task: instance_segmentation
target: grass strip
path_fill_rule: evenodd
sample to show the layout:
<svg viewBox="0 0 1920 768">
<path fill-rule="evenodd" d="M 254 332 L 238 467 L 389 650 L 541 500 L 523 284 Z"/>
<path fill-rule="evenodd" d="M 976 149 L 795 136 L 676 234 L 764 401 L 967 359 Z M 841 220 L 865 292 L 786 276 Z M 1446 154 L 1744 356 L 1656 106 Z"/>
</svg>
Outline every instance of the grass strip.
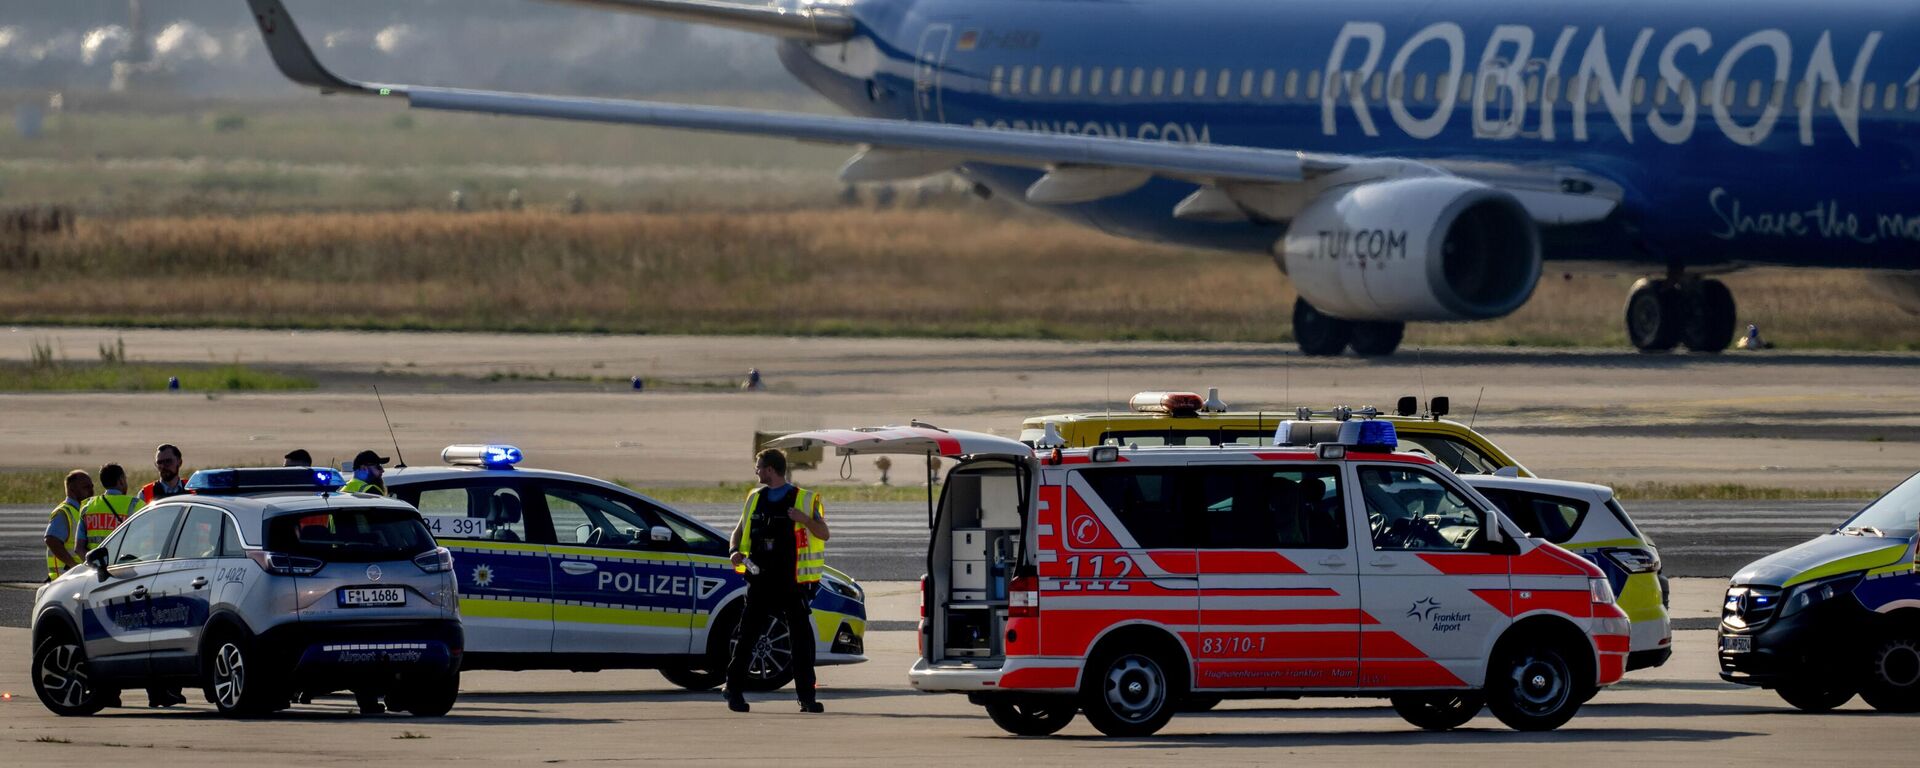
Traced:
<svg viewBox="0 0 1920 768">
<path fill-rule="evenodd" d="M 27 363 L 0 361 L 0 392 L 131 392 L 168 390 L 170 377 L 178 377 L 181 390 L 198 392 L 279 391 L 313 389 L 316 385 L 313 379 L 260 370 L 237 364 L 202 366 L 145 364 L 65 363 L 38 366 Z"/>
</svg>

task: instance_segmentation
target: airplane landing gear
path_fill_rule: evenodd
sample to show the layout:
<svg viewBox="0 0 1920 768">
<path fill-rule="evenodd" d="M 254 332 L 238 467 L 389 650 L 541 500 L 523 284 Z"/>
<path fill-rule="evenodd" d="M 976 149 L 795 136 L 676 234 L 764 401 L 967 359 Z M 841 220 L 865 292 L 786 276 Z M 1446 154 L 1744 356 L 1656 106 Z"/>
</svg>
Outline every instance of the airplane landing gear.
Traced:
<svg viewBox="0 0 1920 768">
<path fill-rule="evenodd" d="M 1731 293 L 1721 281 L 1709 279 L 1667 279 L 1641 278 L 1631 289 L 1625 308 L 1626 329 L 1630 342 L 1642 352 L 1664 352 L 1684 343 L 1691 351 L 1713 353 L 1724 351 L 1732 342 L 1736 317 L 1735 304 Z"/>
<path fill-rule="evenodd" d="M 1325 315 L 1303 299 L 1297 299 L 1293 311 L 1293 333 L 1300 350 L 1308 356 L 1337 356 L 1350 346 L 1356 354 L 1367 357 L 1387 356 L 1393 354 L 1404 337 L 1405 323 L 1388 321 L 1350 321 Z"/>
</svg>

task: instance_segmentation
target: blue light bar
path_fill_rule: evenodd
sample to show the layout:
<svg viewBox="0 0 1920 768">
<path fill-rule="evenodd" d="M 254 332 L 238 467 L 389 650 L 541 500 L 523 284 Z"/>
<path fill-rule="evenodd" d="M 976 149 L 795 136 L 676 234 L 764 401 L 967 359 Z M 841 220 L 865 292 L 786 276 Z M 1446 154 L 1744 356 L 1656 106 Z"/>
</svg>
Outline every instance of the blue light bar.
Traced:
<svg viewBox="0 0 1920 768">
<path fill-rule="evenodd" d="M 442 453 L 442 460 L 450 465 L 469 466 L 479 466 L 489 469 L 511 469 L 524 458 L 523 452 L 515 446 L 502 444 L 469 444 L 447 446 Z"/>
<path fill-rule="evenodd" d="M 230 468 L 201 470 L 194 473 L 186 484 L 187 491 L 208 495 L 276 491 L 334 492 L 346 484 L 345 478 L 339 471 L 328 468 L 299 467 L 277 468 Z"/>
<path fill-rule="evenodd" d="M 1358 420 L 1343 423 L 1340 430 L 1338 442 L 1350 446 L 1376 448 L 1392 451 L 1397 445 L 1397 436 L 1393 426 L 1390 422 L 1379 420 Z"/>
</svg>

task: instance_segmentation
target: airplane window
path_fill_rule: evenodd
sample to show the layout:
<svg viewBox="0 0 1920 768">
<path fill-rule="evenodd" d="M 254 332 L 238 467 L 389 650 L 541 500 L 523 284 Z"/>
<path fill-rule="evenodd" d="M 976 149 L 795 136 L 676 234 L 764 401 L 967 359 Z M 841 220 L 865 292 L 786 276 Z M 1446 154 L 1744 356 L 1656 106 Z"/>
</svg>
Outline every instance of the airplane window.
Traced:
<svg viewBox="0 0 1920 768">
<path fill-rule="evenodd" d="M 1540 94 L 1540 78 L 1537 76 L 1528 76 L 1526 84 L 1526 101 L 1530 103 L 1538 102 Z"/>
<path fill-rule="evenodd" d="M 1497 79 L 1488 78 L 1482 80 L 1484 96 L 1484 101 L 1490 104 L 1497 100 L 1501 84 Z"/>
<path fill-rule="evenodd" d="M 1453 85 L 1450 73 L 1443 73 L 1436 76 L 1434 87 L 1434 97 L 1436 101 L 1444 101 L 1451 92 Z"/>
<path fill-rule="evenodd" d="M 1284 96 L 1288 99 L 1293 99 L 1298 97 L 1299 89 L 1299 74 L 1297 70 L 1289 70 L 1286 77 L 1284 88 Z"/>
<path fill-rule="evenodd" d="M 1262 76 L 1261 87 L 1261 93 L 1263 98 L 1271 98 L 1275 95 L 1276 71 L 1269 69 L 1264 72 Z"/>
<path fill-rule="evenodd" d="M 1222 69 L 1218 74 L 1216 81 L 1216 96 L 1221 97 L 1228 96 L 1232 74 L 1230 70 Z"/>
<path fill-rule="evenodd" d="M 1770 107 L 1778 109 L 1783 106 L 1787 86 L 1784 81 L 1776 81 L 1773 85 L 1770 101 Z"/>
<path fill-rule="evenodd" d="M 1636 77 L 1633 82 L 1632 95 L 1632 102 L 1636 107 L 1644 104 L 1646 99 L 1646 79 L 1643 77 Z"/>
<path fill-rule="evenodd" d="M 1122 94 L 1124 89 L 1124 68 L 1116 67 L 1111 71 L 1109 89 L 1112 94 L 1117 96 Z"/>
<path fill-rule="evenodd" d="M 1049 93 L 1054 94 L 1059 94 L 1062 89 L 1063 82 L 1065 75 L 1064 68 L 1060 66 L 1055 66 L 1052 71 L 1049 86 Z"/>
<path fill-rule="evenodd" d="M 1825 82 L 1820 85 L 1820 96 L 1819 107 L 1822 109 L 1832 109 L 1835 102 L 1835 85 L 1830 82 Z"/>
<path fill-rule="evenodd" d="M 1377 72 L 1372 75 L 1370 87 L 1371 98 L 1376 101 L 1384 99 L 1384 76 Z"/>
<path fill-rule="evenodd" d="M 1586 96 L 1589 104 L 1595 104 L 1599 103 L 1601 96 L 1601 90 L 1595 82 L 1589 80 L 1586 84 Z"/>
<path fill-rule="evenodd" d="M 1883 98 L 1882 110 L 1892 110 L 1897 108 L 1898 96 L 1899 96 L 1897 83 L 1888 83 Z"/>
<path fill-rule="evenodd" d="M 1185 82 L 1186 78 L 1184 69 L 1176 68 L 1172 73 L 1171 93 L 1175 96 L 1183 96 L 1185 92 Z"/>
<path fill-rule="evenodd" d="M 1560 86 L 1561 82 L 1558 75 L 1549 75 L 1545 81 L 1545 87 L 1544 100 L 1550 102 L 1556 102 L 1560 100 Z"/>
<path fill-rule="evenodd" d="M 1920 82 L 1907 86 L 1906 105 L 1907 110 L 1912 111 L 1920 108 Z"/>
<path fill-rule="evenodd" d="M 1405 96 L 1404 72 L 1395 72 L 1391 77 L 1389 84 L 1389 92 L 1393 100 L 1403 100 Z"/>
<path fill-rule="evenodd" d="M 1103 88 L 1103 82 L 1105 70 L 1100 68 L 1094 68 L 1091 73 L 1091 77 L 1089 85 L 1089 93 L 1096 96 L 1101 95 Z"/>
<path fill-rule="evenodd" d="M 1841 100 L 1842 108 L 1851 109 L 1856 106 L 1856 90 L 1854 84 L 1850 82 L 1843 86 L 1841 93 Z"/>
<path fill-rule="evenodd" d="M 1206 96 L 1209 71 L 1205 69 L 1201 69 L 1195 71 L 1193 80 L 1194 94 L 1197 97 Z"/>
<path fill-rule="evenodd" d="M 1355 72 L 1349 71 L 1340 72 L 1340 77 L 1333 79 L 1329 86 L 1330 96 L 1337 97 L 1343 94 L 1350 94 L 1359 92 L 1354 85 Z"/>
<path fill-rule="evenodd" d="M 1424 102 L 1427 97 L 1427 73 L 1420 73 L 1415 76 L 1413 87 L 1413 100 L 1417 102 Z"/>
<path fill-rule="evenodd" d="M 1018 95 L 1022 93 L 1024 81 L 1024 67 L 1017 65 L 1011 69 L 1011 76 L 1009 80 L 1009 93 Z"/>
<path fill-rule="evenodd" d="M 1737 92 L 1737 82 L 1729 80 L 1722 83 L 1722 90 L 1721 99 L 1723 106 L 1728 107 L 1734 106 Z"/>
<path fill-rule="evenodd" d="M 1321 71 L 1315 70 L 1308 75 L 1307 82 L 1307 99 L 1316 99 L 1320 98 L 1320 91 L 1322 78 Z"/>
<path fill-rule="evenodd" d="M 1132 71 L 1129 87 L 1130 94 L 1137 96 L 1142 94 L 1145 77 L 1145 72 L 1144 68 L 1136 67 Z"/>
<path fill-rule="evenodd" d="M 1039 95 L 1042 91 L 1042 80 L 1044 76 L 1044 68 L 1036 66 L 1032 69 L 1028 86 L 1029 92 L 1034 95 Z"/>
<path fill-rule="evenodd" d="M 1240 97 L 1245 98 L 1250 97 L 1252 93 L 1254 73 L 1251 69 L 1243 71 L 1240 86 Z"/>
<path fill-rule="evenodd" d="M 1162 68 L 1156 68 L 1152 74 L 1150 92 L 1155 96 L 1159 96 L 1164 93 L 1164 89 L 1166 77 L 1166 71 Z"/>
<path fill-rule="evenodd" d="M 1660 81 L 1656 83 L 1654 93 L 1654 104 L 1659 107 L 1665 106 L 1669 96 L 1670 87 L 1668 82 L 1664 81 Z"/>
<path fill-rule="evenodd" d="M 1800 110 L 1807 110 L 1809 102 L 1809 86 L 1808 82 L 1803 80 L 1796 85 L 1794 99 L 1796 108 Z"/>
<path fill-rule="evenodd" d="M 1878 92 L 1878 85 L 1870 83 L 1866 85 L 1862 98 L 1862 107 L 1863 111 L 1869 111 L 1875 108 L 1875 97 Z"/>
<path fill-rule="evenodd" d="M 1004 85 L 1004 79 L 1005 71 L 1004 66 L 995 66 L 992 71 L 990 85 L 990 92 L 996 94 L 1002 93 Z"/>
<path fill-rule="evenodd" d="M 1461 103 L 1469 103 L 1472 98 L 1473 92 L 1472 88 L 1474 75 L 1468 72 L 1460 77 L 1458 98 Z"/>
<path fill-rule="evenodd" d="M 1083 76 L 1083 68 L 1076 66 L 1071 71 L 1069 78 L 1069 92 L 1077 96 L 1081 91 Z"/>
</svg>

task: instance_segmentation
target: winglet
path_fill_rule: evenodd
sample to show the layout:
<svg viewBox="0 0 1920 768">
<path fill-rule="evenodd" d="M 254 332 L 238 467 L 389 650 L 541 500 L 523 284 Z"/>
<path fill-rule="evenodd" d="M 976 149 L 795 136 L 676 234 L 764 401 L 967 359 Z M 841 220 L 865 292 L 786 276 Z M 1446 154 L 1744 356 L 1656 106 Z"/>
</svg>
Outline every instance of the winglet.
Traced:
<svg viewBox="0 0 1920 768">
<path fill-rule="evenodd" d="M 324 93 L 336 92 L 369 95 L 405 95 L 400 87 L 360 82 L 340 77 L 322 65 L 280 0 L 247 0 L 251 9 L 270 55 L 276 65 L 285 76 L 298 83 L 318 88 Z"/>
</svg>

